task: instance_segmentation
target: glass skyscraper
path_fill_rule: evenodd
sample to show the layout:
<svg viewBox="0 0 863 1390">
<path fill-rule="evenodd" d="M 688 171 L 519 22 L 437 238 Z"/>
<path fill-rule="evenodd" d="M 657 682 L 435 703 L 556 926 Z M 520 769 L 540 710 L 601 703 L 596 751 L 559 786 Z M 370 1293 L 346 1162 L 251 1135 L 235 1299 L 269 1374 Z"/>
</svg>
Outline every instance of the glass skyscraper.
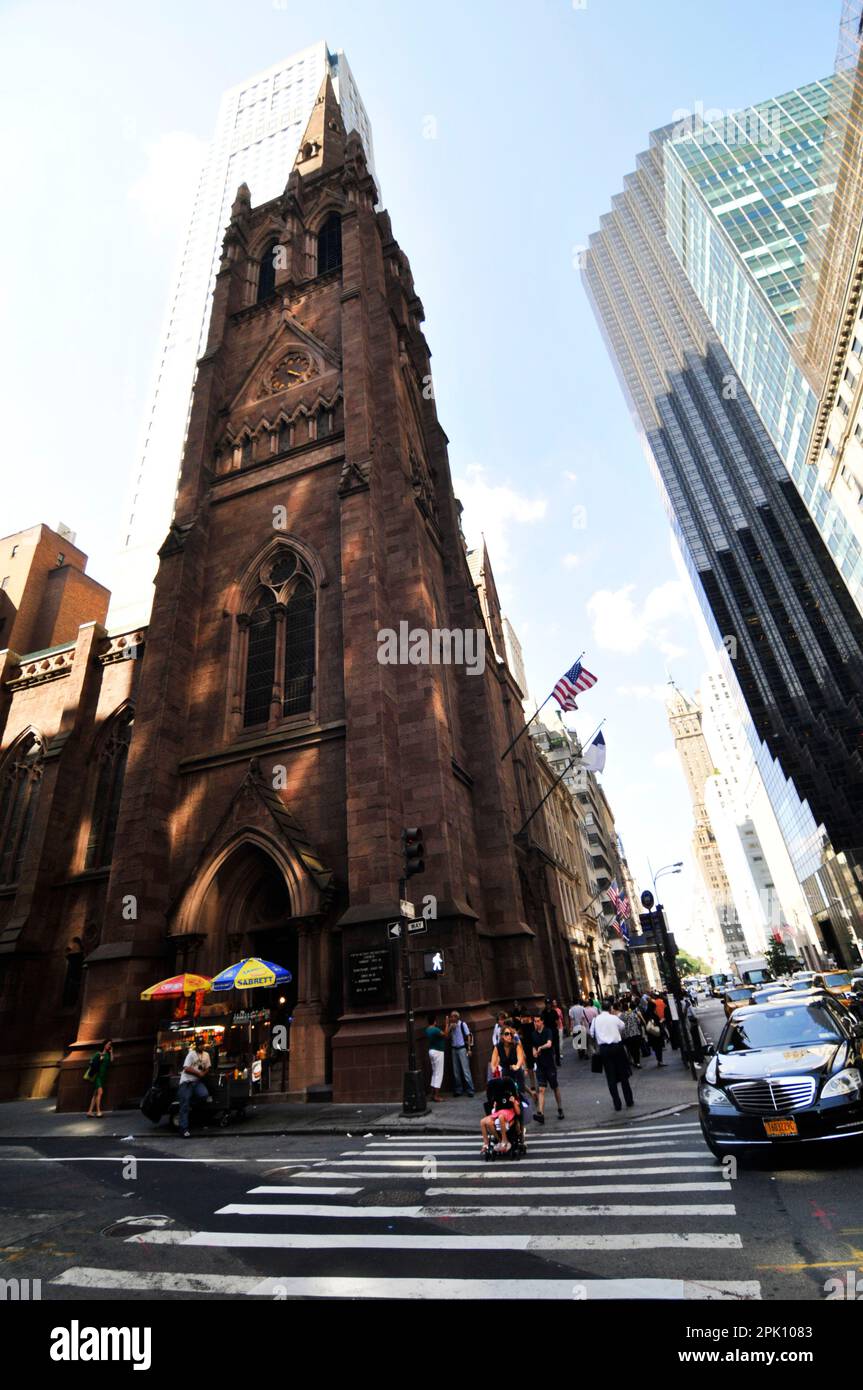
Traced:
<svg viewBox="0 0 863 1390">
<path fill-rule="evenodd" d="M 795 343 L 807 262 L 822 263 L 828 229 L 823 220 L 837 182 L 834 162 L 823 158 L 834 83 L 832 76 L 693 130 L 686 122 L 658 133 L 664 164 L 664 219 L 667 238 L 808 508 L 858 607 L 863 611 L 863 551 L 849 521 L 806 460 L 819 400 L 801 366 Z"/>
<path fill-rule="evenodd" d="M 322 40 L 234 86 L 223 94 L 215 131 L 200 178 L 171 295 L 138 454 L 130 478 L 119 545 L 112 575 L 109 626 L 116 631 L 145 624 L 149 618 L 158 553 L 171 521 L 197 361 L 206 346 L 214 284 L 231 207 L 240 183 L 249 185 L 254 206 L 270 200 L 283 192 L 321 84 L 327 73 L 331 76 L 347 132 L 356 129 L 362 138 L 369 168 L 374 175 L 374 153 L 369 120 L 344 53 L 332 54 Z"/>
<path fill-rule="evenodd" d="M 836 849 L 857 850 L 863 814 L 863 621 L 757 410 L 737 381 L 736 370 L 666 237 L 666 131 L 656 134 L 590 241 L 584 274 L 589 294 L 646 446 L 646 450 L 698 599 L 718 649 L 724 654 L 726 676 L 741 698 L 741 710 L 755 756 L 801 884 L 821 868 L 827 835 Z"/>
</svg>

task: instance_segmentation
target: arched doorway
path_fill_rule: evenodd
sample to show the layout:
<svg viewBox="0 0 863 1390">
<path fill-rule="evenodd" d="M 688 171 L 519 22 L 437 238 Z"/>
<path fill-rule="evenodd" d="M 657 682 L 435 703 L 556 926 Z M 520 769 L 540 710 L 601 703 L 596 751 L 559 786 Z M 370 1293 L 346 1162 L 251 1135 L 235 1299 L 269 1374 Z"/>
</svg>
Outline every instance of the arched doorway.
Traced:
<svg viewBox="0 0 863 1390">
<path fill-rule="evenodd" d="M 207 995 L 200 1010 L 200 1022 L 225 1022 L 225 1045 L 240 1067 L 255 1068 L 256 1088 L 265 1093 L 289 1091 L 292 1023 L 301 988 L 300 937 L 291 891 L 281 866 L 262 843 L 251 838 L 241 840 L 224 852 L 198 880 L 182 904 L 178 933 L 172 937 L 177 953 L 176 968 L 213 976 L 241 958 L 257 955 L 289 969 L 292 980 L 284 986 Z"/>
</svg>

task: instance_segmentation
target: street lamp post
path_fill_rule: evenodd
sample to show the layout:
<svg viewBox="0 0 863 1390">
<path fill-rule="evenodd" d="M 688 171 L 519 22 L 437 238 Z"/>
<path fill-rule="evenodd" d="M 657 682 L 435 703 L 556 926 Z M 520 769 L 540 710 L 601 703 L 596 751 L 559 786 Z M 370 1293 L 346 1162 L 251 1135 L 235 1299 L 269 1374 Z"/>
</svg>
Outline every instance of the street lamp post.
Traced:
<svg viewBox="0 0 863 1390">
<path fill-rule="evenodd" d="M 683 1007 L 681 983 L 675 957 L 670 950 L 669 936 L 662 903 L 656 902 L 657 925 L 660 935 L 660 951 L 665 963 L 665 970 L 674 1000 L 681 1036 L 681 1040 L 692 1077 L 696 1079 L 697 1075 L 694 1064 L 692 1041 Z M 655 892 L 658 880 L 665 874 L 680 874 L 684 861 L 677 861 L 662 867 L 654 873 L 648 861 Z M 642 894 L 642 902 L 650 912 L 654 907 L 654 897 L 648 892 Z"/>
</svg>

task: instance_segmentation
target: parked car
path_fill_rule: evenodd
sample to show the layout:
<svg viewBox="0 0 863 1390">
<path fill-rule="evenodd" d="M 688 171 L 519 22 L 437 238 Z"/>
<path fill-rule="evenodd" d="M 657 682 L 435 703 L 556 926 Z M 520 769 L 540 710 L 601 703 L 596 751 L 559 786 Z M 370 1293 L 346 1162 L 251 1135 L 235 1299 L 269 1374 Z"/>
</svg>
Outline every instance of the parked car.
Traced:
<svg viewBox="0 0 863 1390">
<path fill-rule="evenodd" d="M 801 994 L 789 993 L 768 1003 L 737 1008 L 730 1016 L 699 1084 L 699 1117 L 705 1141 L 715 1156 L 744 1149 L 823 1141 L 859 1141 L 863 1136 L 863 1026 L 831 996 L 823 993 Z"/>
<path fill-rule="evenodd" d="M 789 992 L 789 986 L 784 983 L 777 983 L 766 985 L 757 989 L 752 993 L 751 1002 L 754 1005 L 768 1002 L 774 998 L 785 994 Z"/>
<path fill-rule="evenodd" d="M 797 972 L 788 982 L 788 988 L 796 992 L 809 992 L 813 987 L 815 976 L 815 972 Z"/>
<path fill-rule="evenodd" d="M 725 990 L 722 999 L 726 1019 L 730 1018 L 733 1010 L 751 1003 L 753 988 L 748 986 L 736 986 Z"/>
<path fill-rule="evenodd" d="M 854 987 L 854 978 L 852 972 L 845 970 L 828 970 L 815 975 L 813 982 L 813 987 L 822 989 L 839 998 L 843 1004 L 850 1005 Z"/>
</svg>

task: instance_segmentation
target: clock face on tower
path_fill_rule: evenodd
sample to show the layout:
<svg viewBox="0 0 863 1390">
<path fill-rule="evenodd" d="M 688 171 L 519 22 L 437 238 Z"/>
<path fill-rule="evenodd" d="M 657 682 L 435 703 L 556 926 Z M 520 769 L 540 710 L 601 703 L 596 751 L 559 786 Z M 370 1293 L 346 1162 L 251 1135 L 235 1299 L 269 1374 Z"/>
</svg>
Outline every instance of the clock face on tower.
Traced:
<svg viewBox="0 0 863 1390">
<path fill-rule="evenodd" d="M 282 391 L 306 381 L 313 373 L 313 364 L 307 354 L 299 350 L 292 350 L 286 354 L 272 373 L 271 382 L 271 388 L 273 392 Z"/>
</svg>

